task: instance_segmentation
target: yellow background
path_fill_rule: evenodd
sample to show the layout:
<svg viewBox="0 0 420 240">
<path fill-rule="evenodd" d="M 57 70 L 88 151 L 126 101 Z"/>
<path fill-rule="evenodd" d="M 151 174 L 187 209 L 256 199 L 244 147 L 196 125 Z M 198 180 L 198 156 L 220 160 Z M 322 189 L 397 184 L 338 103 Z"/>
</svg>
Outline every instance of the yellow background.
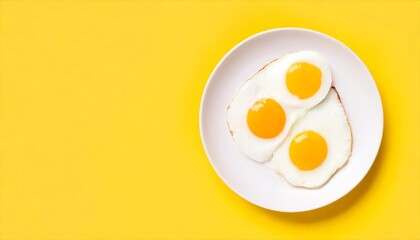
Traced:
<svg viewBox="0 0 420 240">
<path fill-rule="evenodd" d="M 91 1 L 2 1 L 0 7 L 0 77 L 1 83 L 0 114 L 0 239 L 313 239 L 334 238 L 357 239 L 420 239 L 420 104 L 420 2 L 306 2 L 217 1 L 213 2 Z M 385 113 L 385 127 L 383 143 L 375 163 L 368 175 L 356 189 L 338 202 L 316 211 L 294 214 L 276 213 L 256 207 L 237 196 L 218 178 L 207 159 L 200 141 L 198 122 L 199 102 L 208 76 L 225 53 L 243 39 L 258 32 L 276 27 L 304 27 L 327 33 L 348 45 L 361 57 L 373 74 L 381 94 Z"/>
</svg>

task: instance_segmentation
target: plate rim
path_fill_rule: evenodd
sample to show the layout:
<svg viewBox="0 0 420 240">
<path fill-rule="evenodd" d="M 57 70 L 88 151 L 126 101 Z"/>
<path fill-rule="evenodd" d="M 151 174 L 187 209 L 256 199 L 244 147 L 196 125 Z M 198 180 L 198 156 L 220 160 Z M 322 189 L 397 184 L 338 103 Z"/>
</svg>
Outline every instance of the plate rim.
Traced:
<svg viewBox="0 0 420 240">
<path fill-rule="evenodd" d="M 277 212 L 285 212 L 289 213 L 306 212 L 311 211 L 325 207 L 341 199 L 355 189 L 366 177 L 375 162 L 382 144 L 384 128 L 384 113 L 382 99 L 376 82 L 366 65 L 356 53 L 347 45 L 335 38 L 324 33 L 312 29 L 296 27 L 285 27 L 283 28 L 275 28 L 262 31 L 247 37 L 238 43 L 232 48 L 220 59 L 207 79 L 201 98 L 199 112 L 199 129 L 201 141 L 205 151 L 207 158 L 217 175 L 227 187 L 237 195 L 246 201 L 265 209 Z M 290 30 L 306 32 L 324 37 L 342 46 L 362 65 L 364 69 L 369 75 L 373 81 L 379 99 L 380 115 L 378 119 L 380 120 L 380 133 L 377 150 L 376 148 L 375 153 L 373 159 L 360 180 L 355 183 L 352 187 L 336 198 L 313 208 L 308 209 L 287 211 L 288 210 L 281 210 L 264 206 L 243 196 L 226 180 L 215 165 L 214 161 L 211 159 L 203 131 L 203 108 L 209 86 L 215 74 L 223 64 L 227 58 L 239 48 L 247 42 L 262 35 L 269 34 L 273 32 L 290 31 Z"/>
</svg>

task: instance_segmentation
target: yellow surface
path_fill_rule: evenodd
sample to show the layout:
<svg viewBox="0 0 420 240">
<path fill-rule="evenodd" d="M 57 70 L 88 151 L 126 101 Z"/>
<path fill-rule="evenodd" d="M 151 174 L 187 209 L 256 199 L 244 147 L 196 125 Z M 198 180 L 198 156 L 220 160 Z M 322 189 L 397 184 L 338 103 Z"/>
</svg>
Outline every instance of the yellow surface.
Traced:
<svg viewBox="0 0 420 240">
<path fill-rule="evenodd" d="M 0 114 L 0 239 L 315 239 L 334 238 L 357 239 L 420 239 L 420 233 L 420 104 L 420 2 L 282 2 L 222 2 L 83 1 L 2 1 L 0 7 Z M 201 144 L 198 128 L 199 101 L 208 76 L 224 54 L 244 38 L 267 29 L 290 26 L 304 27 L 327 33 L 349 45 L 365 62 L 375 78 L 382 97 L 385 113 L 385 129 L 382 147 L 373 167 L 361 185 L 343 199 L 325 208 L 307 213 L 291 214 L 276 213 L 259 208 L 243 200 L 226 187 L 211 168 Z"/>
</svg>

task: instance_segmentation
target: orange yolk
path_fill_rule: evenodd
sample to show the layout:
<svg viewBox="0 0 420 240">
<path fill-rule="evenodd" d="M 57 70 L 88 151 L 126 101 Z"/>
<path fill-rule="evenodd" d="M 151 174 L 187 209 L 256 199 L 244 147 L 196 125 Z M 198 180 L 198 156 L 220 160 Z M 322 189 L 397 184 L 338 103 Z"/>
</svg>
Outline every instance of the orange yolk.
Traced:
<svg viewBox="0 0 420 240">
<path fill-rule="evenodd" d="M 319 89 L 321 84 L 321 78 L 322 74 L 319 68 L 309 63 L 300 62 L 292 65 L 288 70 L 286 77 L 286 84 L 288 89 L 292 94 L 297 96 L 301 99 L 305 99 L 310 97 L 314 95 Z"/>
<path fill-rule="evenodd" d="M 249 109 L 247 117 L 247 123 L 250 130 L 253 134 L 261 138 L 267 139 L 276 137 L 283 129 L 286 121 L 286 117 L 285 113 L 283 109 L 277 102 L 269 98 L 265 98 L 267 99 L 262 99 L 254 103 L 252 107 Z"/>
<path fill-rule="evenodd" d="M 301 170 L 311 170 L 316 168 L 321 165 L 327 156 L 328 148 L 327 144 L 325 140 L 322 136 L 317 133 L 313 131 L 307 131 L 299 134 L 294 137 L 290 144 L 289 151 L 290 158 L 294 165 Z"/>
</svg>

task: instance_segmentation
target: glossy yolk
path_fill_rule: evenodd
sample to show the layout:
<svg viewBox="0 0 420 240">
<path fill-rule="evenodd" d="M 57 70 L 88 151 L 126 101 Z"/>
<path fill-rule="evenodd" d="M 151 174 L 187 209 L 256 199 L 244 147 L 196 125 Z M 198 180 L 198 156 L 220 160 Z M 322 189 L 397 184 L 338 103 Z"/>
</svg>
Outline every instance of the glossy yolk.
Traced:
<svg viewBox="0 0 420 240">
<path fill-rule="evenodd" d="M 292 94 L 297 96 L 301 99 L 305 99 L 310 97 L 314 95 L 319 89 L 321 84 L 321 78 L 322 74 L 319 68 L 309 63 L 300 62 L 292 65 L 288 70 L 286 77 L 286 84 L 288 89 Z"/>
<path fill-rule="evenodd" d="M 283 109 L 277 102 L 269 98 L 265 98 L 267 99 L 262 99 L 254 103 L 252 107 L 249 109 L 247 117 L 247 123 L 249 128 L 253 134 L 261 138 L 267 139 L 276 137 L 283 129 L 286 121 L 286 117 L 285 113 Z"/>
<path fill-rule="evenodd" d="M 311 170 L 316 168 L 321 165 L 327 156 L 328 148 L 327 144 L 325 140 L 322 136 L 317 133 L 313 131 L 307 131 L 299 134 L 294 137 L 290 144 L 289 151 L 290 158 L 293 163 L 298 169 L 303 170 Z"/>
</svg>

